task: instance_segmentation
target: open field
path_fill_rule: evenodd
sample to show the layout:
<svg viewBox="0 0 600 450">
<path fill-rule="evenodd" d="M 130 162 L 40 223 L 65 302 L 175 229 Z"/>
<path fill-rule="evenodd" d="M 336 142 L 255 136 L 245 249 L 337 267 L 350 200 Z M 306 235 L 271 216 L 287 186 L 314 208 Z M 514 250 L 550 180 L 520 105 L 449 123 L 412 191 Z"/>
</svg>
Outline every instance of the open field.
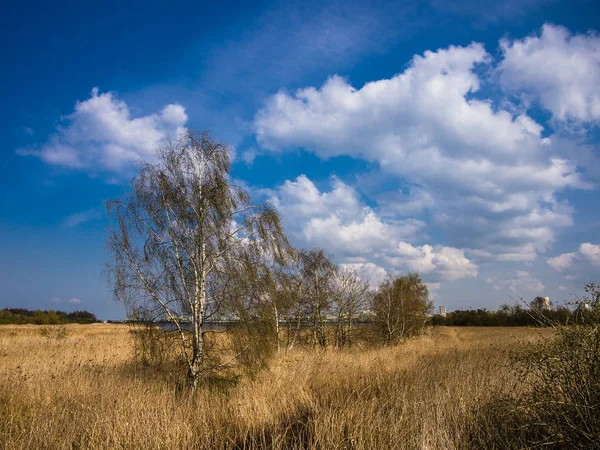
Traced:
<svg viewBox="0 0 600 450">
<path fill-rule="evenodd" d="M 511 351 L 549 336 L 548 331 L 525 328 L 430 328 L 424 337 L 413 339 L 391 348 L 314 351 L 298 349 L 276 357 L 269 367 L 254 378 L 223 375 L 203 384 L 192 402 L 176 387 L 179 374 L 145 368 L 131 363 L 133 351 L 131 335 L 125 325 L 66 325 L 66 337 L 40 326 L 0 326 L 0 449 L 58 448 L 63 449 L 138 448 L 319 448 L 384 449 L 388 448 L 433 449 L 475 448 L 469 441 L 469 432 L 477 406 L 485 405 L 495 393 L 515 389 L 516 376 L 508 365 Z"/>
</svg>

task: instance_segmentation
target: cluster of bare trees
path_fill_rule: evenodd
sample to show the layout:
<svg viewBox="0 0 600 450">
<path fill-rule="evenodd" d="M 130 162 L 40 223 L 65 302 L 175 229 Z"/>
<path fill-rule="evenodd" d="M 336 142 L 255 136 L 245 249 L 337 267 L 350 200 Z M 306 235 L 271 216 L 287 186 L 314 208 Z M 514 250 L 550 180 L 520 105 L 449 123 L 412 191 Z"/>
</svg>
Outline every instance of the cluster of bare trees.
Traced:
<svg viewBox="0 0 600 450">
<path fill-rule="evenodd" d="M 194 388 L 206 366 L 207 350 L 205 336 L 212 331 L 206 325 L 217 320 L 235 321 L 239 330 L 246 330 L 246 345 L 239 348 L 240 355 L 259 341 L 273 351 L 295 347 L 300 335 L 312 345 L 322 347 L 334 345 L 340 348 L 351 344 L 353 327 L 359 314 L 367 315 L 387 344 L 423 329 L 425 317 L 431 308 L 426 287 L 417 275 L 389 278 L 375 291 L 358 272 L 337 267 L 321 249 L 296 251 L 289 243 L 283 231 L 278 213 L 268 204 L 253 203 L 246 191 L 232 183 L 229 174 L 230 164 L 227 147 L 206 134 L 189 131 L 184 137 L 159 149 L 156 162 L 143 164 L 128 196 L 108 203 L 108 212 L 115 221 L 107 244 L 112 256 L 110 276 L 116 298 L 125 304 L 129 316 L 151 322 L 165 320 L 173 324 L 187 366 L 190 385 Z M 282 339 L 282 328 L 286 328 L 286 338 Z"/>
<path fill-rule="evenodd" d="M 369 307 L 372 294 L 368 280 L 361 278 L 357 271 L 344 269 L 335 265 L 322 249 L 296 251 L 286 265 L 279 268 L 278 279 L 274 289 L 278 298 L 277 307 L 274 311 L 273 319 L 276 324 L 285 324 L 287 338 L 285 344 L 290 349 L 297 343 L 299 332 L 308 330 L 310 334 L 309 343 L 314 346 L 325 347 L 332 344 L 338 347 L 349 345 L 352 325 L 360 314 L 364 314 Z M 278 348 L 280 347 L 280 327 L 276 325 Z"/>
</svg>

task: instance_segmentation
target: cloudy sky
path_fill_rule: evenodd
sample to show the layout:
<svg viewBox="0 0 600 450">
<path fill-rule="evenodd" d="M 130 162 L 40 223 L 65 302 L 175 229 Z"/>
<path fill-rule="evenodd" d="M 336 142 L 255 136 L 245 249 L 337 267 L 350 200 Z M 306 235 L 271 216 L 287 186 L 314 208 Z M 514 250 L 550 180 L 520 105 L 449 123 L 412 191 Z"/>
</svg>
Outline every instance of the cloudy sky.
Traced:
<svg viewBox="0 0 600 450">
<path fill-rule="evenodd" d="M 491 6 L 488 2 L 432 0 L 420 2 L 270 2 L 169 5 L 164 2 L 92 5 L 87 2 L 63 2 L 50 6 L 19 2 L 3 12 L 0 22 L 2 44 L 0 184 L 0 307 L 87 309 L 106 319 L 124 316 L 103 278 L 107 221 L 103 202 L 125 194 L 139 159 L 152 160 L 156 144 L 188 127 L 207 129 L 236 149 L 231 174 L 258 199 L 273 202 L 280 210 L 287 231 L 296 247 L 323 247 L 338 263 L 362 269 L 375 283 L 386 273 L 421 272 L 436 303 L 449 309 L 497 306 L 541 294 L 559 302 L 581 293 L 586 282 L 600 281 L 600 211 L 598 207 L 600 175 L 600 12 L 594 1 L 508 0 Z"/>
</svg>

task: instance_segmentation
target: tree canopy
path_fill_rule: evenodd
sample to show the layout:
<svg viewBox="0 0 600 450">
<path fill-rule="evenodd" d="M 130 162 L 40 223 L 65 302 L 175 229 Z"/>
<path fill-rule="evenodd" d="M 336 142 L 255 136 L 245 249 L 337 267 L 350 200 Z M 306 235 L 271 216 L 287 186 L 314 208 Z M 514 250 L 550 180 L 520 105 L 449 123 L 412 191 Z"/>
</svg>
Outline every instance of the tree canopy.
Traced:
<svg viewBox="0 0 600 450">
<path fill-rule="evenodd" d="M 263 255 L 283 264 L 290 250 L 276 210 L 266 203 L 253 203 L 247 191 L 233 183 L 229 175 L 230 163 L 227 146 L 215 140 L 206 132 L 199 133 L 188 130 L 184 136 L 159 148 L 156 162 L 144 162 L 138 177 L 133 180 L 130 195 L 108 203 L 108 212 L 114 220 L 114 227 L 108 240 L 108 247 L 112 254 L 111 279 L 116 299 L 124 303 L 130 316 L 149 320 L 166 319 L 172 322 L 180 336 L 182 350 L 187 364 L 190 383 L 194 388 L 203 369 L 206 350 L 204 345 L 205 321 L 227 315 L 239 315 L 239 303 L 233 304 L 231 300 L 240 298 L 245 289 L 257 281 L 252 264 Z M 191 326 L 182 326 L 189 320 Z"/>
<path fill-rule="evenodd" d="M 405 337 L 411 336 L 421 332 L 433 308 L 433 304 L 430 300 L 427 286 L 422 280 L 419 274 L 414 273 L 393 278 L 390 276 L 382 282 L 372 300 L 372 312 L 379 330 L 386 343 L 391 344 Z"/>
</svg>

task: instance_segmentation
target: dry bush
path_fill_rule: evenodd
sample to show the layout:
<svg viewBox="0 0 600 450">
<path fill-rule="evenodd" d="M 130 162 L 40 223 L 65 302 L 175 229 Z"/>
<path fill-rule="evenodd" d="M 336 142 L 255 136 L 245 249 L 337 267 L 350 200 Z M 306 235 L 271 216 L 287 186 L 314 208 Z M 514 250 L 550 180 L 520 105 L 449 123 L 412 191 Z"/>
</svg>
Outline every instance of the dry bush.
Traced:
<svg viewBox="0 0 600 450">
<path fill-rule="evenodd" d="M 493 444 L 500 448 L 524 448 L 541 447 L 561 449 L 589 449 L 600 448 L 600 325 L 578 325 L 568 327 L 562 326 L 555 329 L 556 337 L 515 356 L 516 376 L 522 382 L 520 387 L 507 395 L 499 395 L 490 403 L 480 408 L 477 421 L 472 424 L 477 435 L 476 442 L 484 448 Z"/>
<path fill-rule="evenodd" d="M 132 364 L 135 349 L 127 326 L 98 324 L 83 326 L 67 326 L 68 336 L 61 341 L 44 339 L 36 326 L 0 327 L 0 448 L 13 450 L 37 448 L 204 449 L 238 449 L 245 448 L 284 449 L 375 448 L 438 449 L 479 448 L 468 443 L 473 434 L 470 425 L 476 417 L 477 406 L 491 403 L 494 392 L 510 392 L 514 383 L 509 365 L 509 351 L 522 343 L 540 340 L 538 333 L 529 329 L 435 328 L 421 338 L 410 339 L 395 347 L 312 350 L 300 348 L 274 356 L 263 371 L 248 377 L 240 367 L 206 378 L 192 398 L 178 394 L 175 381 L 186 379 L 174 370 L 172 375 L 153 371 L 152 367 Z M 213 336 L 215 344 L 232 349 L 230 337 L 223 333 Z"/>
<path fill-rule="evenodd" d="M 229 331 L 231 347 L 233 354 L 232 356 L 247 375 L 254 376 L 267 367 L 269 362 L 274 355 L 277 349 L 276 336 L 273 330 L 272 321 L 263 320 L 250 323 L 245 323 Z"/>
<path fill-rule="evenodd" d="M 514 362 L 516 371 L 515 378 L 520 380 L 520 386 L 508 394 L 498 393 L 495 400 L 481 407 L 473 424 L 473 440 L 481 447 L 514 448 L 531 448 L 540 447 L 560 449 L 600 449 L 600 287 L 593 283 L 586 286 L 588 296 L 575 302 L 576 322 L 569 326 L 555 324 L 542 317 L 551 328 L 551 338 L 542 342 L 515 355 Z"/>
<path fill-rule="evenodd" d="M 51 325 L 49 326 L 44 326 L 39 329 L 40 335 L 47 338 L 61 340 L 66 338 L 68 334 L 66 327 L 62 326 Z"/>
</svg>

